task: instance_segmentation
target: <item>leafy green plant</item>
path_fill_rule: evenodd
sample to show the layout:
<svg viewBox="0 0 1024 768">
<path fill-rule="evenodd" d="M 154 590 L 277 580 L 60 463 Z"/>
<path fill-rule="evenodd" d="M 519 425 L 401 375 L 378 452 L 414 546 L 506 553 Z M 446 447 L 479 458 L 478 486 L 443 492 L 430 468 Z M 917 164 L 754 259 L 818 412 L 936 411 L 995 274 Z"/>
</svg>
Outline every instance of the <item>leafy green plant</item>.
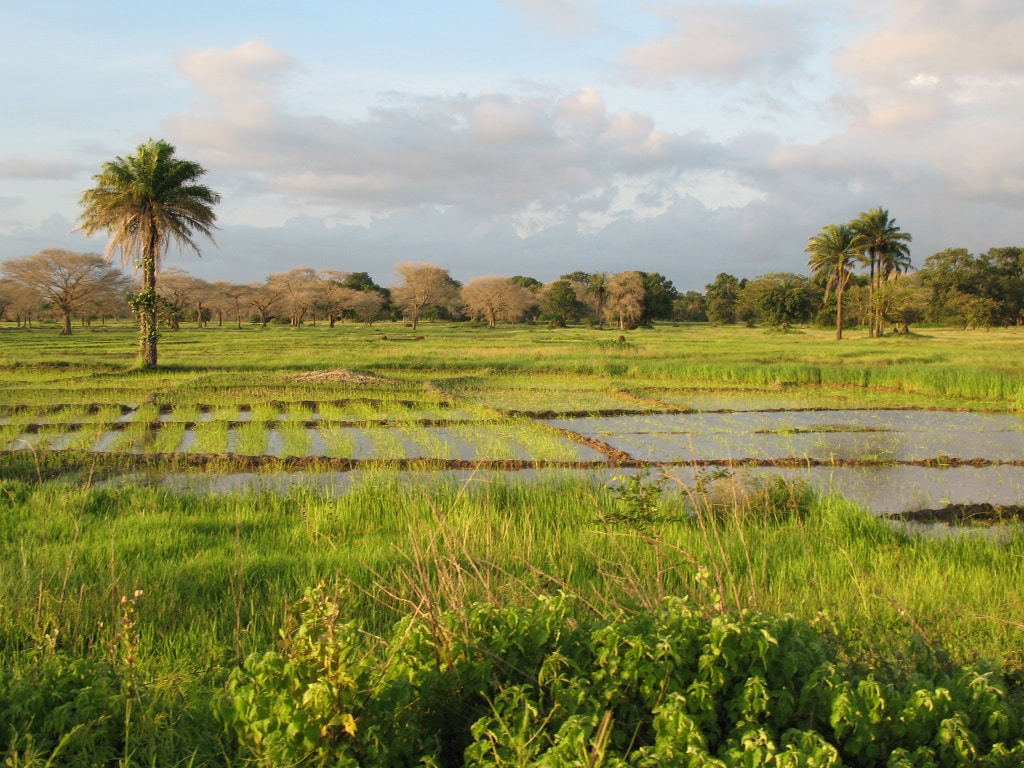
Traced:
<svg viewBox="0 0 1024 768">
<path fill-rule="evenodd" d="M 297 617 L 286 626 L 280 651 L 253 657 L 234 676 L 216 713 L 260 764 L 371 766 L 398 765 L 459 766 L 565 765 L 874 766 L 891 756 L 889 765 L 1007 765 L 1024 757 L 1020 710 L 997 680 L 968 668 L 898 684 L 855 675 L 839 667 L 816 632 L 802 622 L 747 612 L 706 617 L 681 600 L 669 599 L 657 610 L 602 617 L 574 612 L 563 597 L 542 598 L 531 607 L 502 607 L 477 603 L 455 612 L 409 615 L 385 641 L 369 646 L 354 622 L 341 619 L 344 600 L 321 586 L 304 597 Z"/>
</svg>

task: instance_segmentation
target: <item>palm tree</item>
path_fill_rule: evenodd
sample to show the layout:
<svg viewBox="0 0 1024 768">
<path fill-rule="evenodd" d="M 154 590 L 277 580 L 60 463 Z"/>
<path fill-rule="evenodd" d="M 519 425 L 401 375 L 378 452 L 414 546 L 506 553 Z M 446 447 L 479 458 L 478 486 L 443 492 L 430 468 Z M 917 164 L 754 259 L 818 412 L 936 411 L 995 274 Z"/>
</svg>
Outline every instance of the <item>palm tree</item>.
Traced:
<svg viewBox="0 0 1024 768">
<path fill-rule="evenodd" d="M 140 321 L 140 351 L 144 368 L 154 368 L 157 364 L 157 310 L 156 275 L 161 260 L 173 242 L 179 248 L 188 247 L 199 255 L 200 251 L 194 239 L 195 232 L 204 235 L 212 241 L 215 218 L 213 206 L 219 202 L 221 196 L 197 181 L 207 172 L 200 164 L 174 157 L 175 148 L 164 140 L 151 140 L 138 146 L 135 155 L 115 159 L 103 164 L 101 173 L 93 177 L 97 186 L 82 193 L 80 203 L 83 209 L 79 227 L 87 236 L 106 229 L 110 236 L 105 255 L 109 261 L 115 251 L 120 251 L 123 264 L 131 263 L 142 271 L 142 290 L 131 303 Z"/>
<path fill-rule="evenodd" d="M 869 290 L 871 309 L 869 325 L 869 336 L 881 336 L 882 323 L 881 310 L 875 306 L 874 297 L 877 290 L 894 272 L 898 273 L 910 269 L 909 242 L 913 239 L 910 234 L 902 231 L 889 216 L 888 211 L 878 207 L 862 213 L 851 225 L 862 240 L 863 255 L 862 260 L 869 265 Z"/>
<path fill-rule="evenodd" d="M 837 325 L 836 339 L 842 339 L 843 327 L 843 304 L 844 292 L 852 273 L 852 262 L 857 258 L 864 246 L 864 242 L 851 224 L 827 225 L 818 235 L 809 239 L 805 252 L 810 254 L 808 263 L 813 275 L 827 275 L 825 298 L 826 302 L 831 291 L 835 291 L 837 306 L 836 327 Z"/>
<path fill-rule="evenodd" d="M 599 324 L 599 328 L 603 328 L 605 320 L 604 316 L 605 304 L 609 296 L 610 290 L 610 282 L 608 273 L 601 271 L 589 274 L 585 289 L 585 293 L 593 298 L 595 310 Z"/>
</svg>

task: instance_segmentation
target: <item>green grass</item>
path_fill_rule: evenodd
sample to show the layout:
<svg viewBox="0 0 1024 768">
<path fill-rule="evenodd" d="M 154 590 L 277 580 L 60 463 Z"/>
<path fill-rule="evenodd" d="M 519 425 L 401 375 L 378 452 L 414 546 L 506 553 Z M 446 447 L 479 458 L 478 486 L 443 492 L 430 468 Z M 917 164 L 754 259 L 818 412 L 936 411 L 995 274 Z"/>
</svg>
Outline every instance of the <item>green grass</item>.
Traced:
<svg viewBox="0 0 1024 768">
<path fill-rule="evenodd" d="M 578 610 L 608 615 L 657 605 L 667 596 L 682 596 L 709 615 L 746 609 L 793 616 L 816 627 L 844 664 L 892 676 L 913 674 L 903 659 L 907 648 L 925 648 L 938 665 L 990 663 L 1020 690 L 1024 672 L 1024 536 L 1007 527 L 997 536 L 910 537 L 841 499 L 813 499 L 801 487 L 775 484 L 749 490 L 725 478 L 695 490 L 655 478 L 609 486 L 597 477 L 549 470 L 530 473 L 358 471 L 343 491 L 297 487 L 286 493 L 185 494 L 149 486 L 145 478 L 185 465 L 186 456 L 156 460 L 138 453 L 177 451 L 195 421 L 190 453 L 219 455 L 206 471 L 233 467 L 220 453 L 264 457 L 273 441 L 284 455 L 305 456 L 313 445 L 307 422 L 318 413 L 317 433 L 329 457 L 350 458 L 364 444 L 385 462 L 414 457 L 451 458 L 455 449 L 438 431 L 457 436 L 472 459 L 570 461 L 583 455 L 578 444 L 517 412 L 658 411 L 750 397 L 762 407 L 1024 409 L 1023 330 L 964 332 L 926 328 L 919 335 L 834 341 L 829 330 L 770 335 L 757 329 L 662 326 L 628 333 L 628 345 L 602 343 L 619 335 L 593 329 L 483 328 L 425 324 L 414 336 L 401 325 L 187 329 L 161 336 L 161 369 L 137 370 L 135 329 L 125 326 L 60 338 L 52 328 L 0 333 L 0 443 L 19 438 L 28 424 L 45 424 L 35 450 L 0 451 L 0 647 L 4 680 L 27 679 L 47 661 L 67 657 L 109 665 L 135 682 L 141 743 L 163 750 L 138 764 L 190 764 L 189 743 L 197 764 L 230 763 L 233 747 L 209 720 L 210 702 L 243 657 L 276 648 L 288 606 L 319 581 L 349 584 L 349 609 L 370 636 L 387 636 L 397 619 L 428 608 L 458 610 L 476 601 L 527 605 L 541 595 L 563 592 Z M 88 455 L 126 408 L 137 408 L 105 450 L 127 454 Z M 100 487 L 103 480 L 130 470 L 136 473 L 121 486 Z M 47 440 L 67 440 L 64 451 L 40 451 Z M 304 376 L 345 371 L 377 377 Z"/>
</svg>

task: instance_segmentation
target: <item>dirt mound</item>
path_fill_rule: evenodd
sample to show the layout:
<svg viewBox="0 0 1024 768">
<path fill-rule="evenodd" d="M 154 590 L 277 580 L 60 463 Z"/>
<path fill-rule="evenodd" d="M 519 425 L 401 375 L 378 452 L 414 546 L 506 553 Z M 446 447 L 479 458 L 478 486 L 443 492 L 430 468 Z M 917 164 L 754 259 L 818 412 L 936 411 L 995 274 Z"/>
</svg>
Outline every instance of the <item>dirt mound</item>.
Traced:
<svg viewBox="0 0 1024 768">
<path fill-rule="evenodd" d="M 340 382 L 362 384 L 387 383 L 389 379 L 364 373 L 340 369 L 328 371 L 313 371 L 296 374 L 292 379 L 298 382 L 308 383 L 327 382 Z"/>
</svg>

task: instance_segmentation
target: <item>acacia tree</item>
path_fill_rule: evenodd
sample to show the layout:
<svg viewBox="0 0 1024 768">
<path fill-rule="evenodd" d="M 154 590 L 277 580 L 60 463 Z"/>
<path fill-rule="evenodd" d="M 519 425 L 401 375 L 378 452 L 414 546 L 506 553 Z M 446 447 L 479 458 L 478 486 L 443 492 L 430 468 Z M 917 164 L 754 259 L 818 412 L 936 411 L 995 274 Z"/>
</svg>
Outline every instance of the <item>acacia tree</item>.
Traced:
<svg viewBox="0 0 1024 768">
<path fill-rule="evenodd" d="M 14 282 L 8 278 L 4 277 L 0 277 L 0 321 L 6 317 L 8 307 L 13 303 L 15 294 L 18 289 Z"/>
<path fill-rule="evenodd" d="M 607 282 L 607 291 L 605 303 L 605 314 L 615 321 L 619 330 L 623 330 L 636 327 L 643 315 L 645 307 L 646 289 L 642 273 L 638 271 L 628 271 L 613 275 Z"/>
<path fill-rule="evenodd" d="M 151 140 L 137 147 L 135 154 L 104 163 L 101 172 L 93 177 L 96 186 L 82 193 L 80 203 L 83 209 L 80 219 L 80 228 L 87 236 L 105 230 L 110 236 L 105 254 L 109 260 L 115 252 L 120 252 L 123 264 L 131 263 L 142 272 L 142 289 L 132 302 L 140 323 L 140 348 L 143 367 L 155 368 L 157 364 L 157 309 L 156 276 L 161 261 L 172 244 L 201 254 L 195 239 L 197 233 L 213 240 L 212 231 L 216 217 L 212 208 L 220 201 L 220 195 L 198 182 L 207 171 L 197 163 L 175 157 L 175 148 L 164 140 Z"/>
<path fill-rule="evenodd" d="M 292 327 L 299 327 L 315 301 L 320 279 L 314 269 L 303 267 L 297 267 L 287 271 L 270 275 L 267 280 L 268 287 L 280 297 L 280 303 L 289 316 L 289 322 Z"/>
<path fill-rule="evenodd" d="M 852 265 L 864 246 L 864 240 L 850 224 L 831 225 L 826 226 L 821 232 L 810 238 L 804 251 L 809 254 L 808 264 L 813 275 L 817 277 L 826 276 L 825 303 L 834 289 L 837 303 L 836 329 L 836 339 L 842 339 L 844 324 L 844 293 L 852 274 Z"/>
<path fill-rule="evenodd" d="M 485 320 L 490 327 L 494 327 L 500 318 L 513 323 L 521 318 L 534 303 L 534 296 L 530 290 L 523 287 L 508 277 L 498 276 L 486 276 L 471 280 L 460 290 L 465 313 L 472 318 Z"/>
<path fill-rule="evenodd" d="M 415 330 L 425 310 L 432 307 L 452 308 L 457 304 L 459 285 L 450 276 L 448 271 L 434 264 L 406 262 L 395 266 L 395 271 L 402 280 L 401 284 L 393 288 L 391 293 L 393 301 L 402 311 L 405 317 Z"/>
<path fill-rule="evenodd" d="M 271 315 L 281 300 L 281 294 L 268 282 L 261 284 L 253 284 L 250 289 L 245 298 L 258 314 L 261 326 L 265 328 Z"/>
<path fill-rule="evenodd" d="M 217 315 L 218 325 L 223 325 L 223 317 L 226 312 L 234 315 L 236 322 L 236 327 L 241 328 L 242 308 L 247 303 L 245 299 L 252 288 L 246 285 L 235 284 L 225 281 L 216 281 L 209 284 L 210 302 L 211 309 Z"/>
<path fill-rule="evenodd" d="M 203 327 L 204 317 L 210 301 L 210 284 L 203 280 L 177 268 L 167 269 L 162 277 L 158 295 L 161 300 L 160 307 L 166 324 L 173 330 L 179 330 L 181 321 L 186 317 L 188 308 L 195 314 L 197 327 Z"/>
<path fill-rule="evenodd" d="M 85 254 L 56 249 L 46 249 L 36 254 L 5 261 L 0 267 L 0 271 L 13 282 L 29 288 L 62 315 L 62 335 L 72 335 L 71 319 L 74 312 L 91 300 L 95 300 L 103 293 L 114 293 L 127 287 L 128 280 L 121 271 L 111 266 L 98 254 Z"/>
</svg>

